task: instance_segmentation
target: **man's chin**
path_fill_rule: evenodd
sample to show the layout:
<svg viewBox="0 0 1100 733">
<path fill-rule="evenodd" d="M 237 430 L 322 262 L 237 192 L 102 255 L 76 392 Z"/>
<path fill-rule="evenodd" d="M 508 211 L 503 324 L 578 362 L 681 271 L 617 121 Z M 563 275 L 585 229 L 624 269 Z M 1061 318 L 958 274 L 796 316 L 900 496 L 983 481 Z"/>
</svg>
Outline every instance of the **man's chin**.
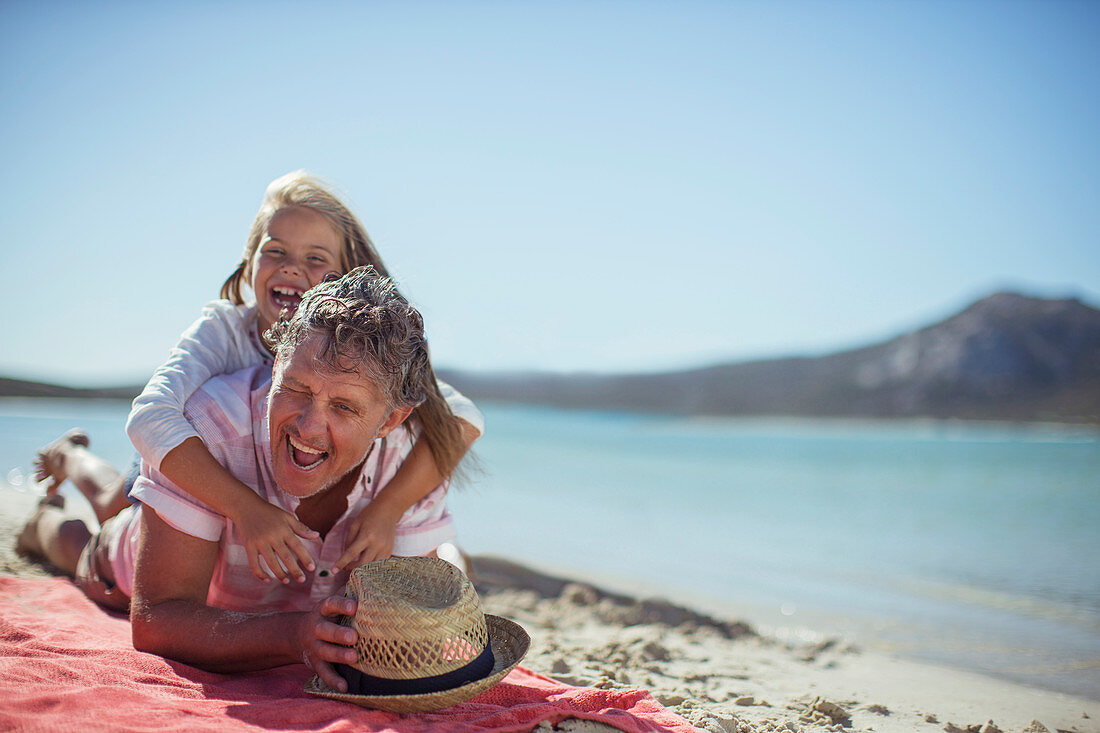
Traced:
<svg viewBox="0 0 1100 733">
<path fill-rule="evenodd" d="M 299 470 L 290 471 L 277 469 L 274 471 L 276 483 L 282 491 L 298 498 L 307 498 L 323 491 L 331 486 L 333 482 L 326 480 L 328 475 L 316 468 L 316 474 L 304 474 Z"/>
</svg>

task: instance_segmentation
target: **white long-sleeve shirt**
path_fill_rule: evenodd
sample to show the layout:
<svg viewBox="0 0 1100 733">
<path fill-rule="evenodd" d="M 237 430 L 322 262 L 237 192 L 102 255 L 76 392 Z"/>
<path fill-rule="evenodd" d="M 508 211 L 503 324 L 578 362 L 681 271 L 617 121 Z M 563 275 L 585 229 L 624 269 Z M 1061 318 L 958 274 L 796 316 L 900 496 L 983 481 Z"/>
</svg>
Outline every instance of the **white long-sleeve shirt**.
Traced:
<svg viewBox="0 0 1100 733">
<path fill-rule="evenodd" d="M 227 300 L 214 300 L 205 305 L 199 318 L 185 331 L 165 362 L 156 370 L 143 391 L 134 401 L 126 426 L 127 434 L 144 461 L 159 471 L 164 456 L 188 438 L 200 437 L 184 415 L 184 404 L 211 377 L 262 364 L 272 365 L 273 359 L 258 336 L 256 304 L 235 305 Z M 438 381 L 440 391 L 454 414 L 484 433 L 484 418 L 473 402 L 445 382 Z"/>
</svg>

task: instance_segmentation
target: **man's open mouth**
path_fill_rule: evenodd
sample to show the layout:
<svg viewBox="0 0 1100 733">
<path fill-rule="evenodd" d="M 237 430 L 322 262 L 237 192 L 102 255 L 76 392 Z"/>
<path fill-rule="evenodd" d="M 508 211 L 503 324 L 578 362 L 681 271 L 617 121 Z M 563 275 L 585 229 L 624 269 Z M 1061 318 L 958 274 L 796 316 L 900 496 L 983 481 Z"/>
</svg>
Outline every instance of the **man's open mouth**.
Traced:
<svg viewBox="0 0 1100 733">
<path fill-rule="evenodd" d="M 290 308 L 292 311 L 296 309 L 302 298 L 303 291 L 298 289 L 284 286 L 276 286 L 271 289 L 271 296 L 274 302 L 281 308 Z"/>
<path fill-rule="evenodd" d="M 315 450 L 296 441 L 288 435 L 287 438 L 287 444 L 288 454 L 293 465 L 302 470 L 311 470 L 315 468 L 325 461 L 329 455 L 328 452 Z"/>
</svg>

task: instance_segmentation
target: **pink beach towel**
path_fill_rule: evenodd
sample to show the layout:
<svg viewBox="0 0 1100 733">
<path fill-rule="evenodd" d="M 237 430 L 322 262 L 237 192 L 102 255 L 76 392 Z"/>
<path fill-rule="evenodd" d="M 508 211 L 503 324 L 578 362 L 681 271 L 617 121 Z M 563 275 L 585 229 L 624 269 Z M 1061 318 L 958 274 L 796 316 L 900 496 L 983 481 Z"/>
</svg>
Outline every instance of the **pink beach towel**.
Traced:
<svg viewBox="0 0 1100 733">
<path fill-rule="evenodd" d="M 303 731 L 525 731 L 545 720 L 553 724 L 569 717 L 596 720 L 627 731 L 694 731 L 684 719 L 666 710 L 644 691 L 614 691 L 566 686 L 520 666 L 501 683 L 473 700 L 439 712 L 401 716 L 307 695 L 301 687 L 310 674 L 304 664 L 239 675 L 218 675 L 133 650 L 128 618 L 103 611 L 66 580 L 0 577 L 0 730 L 51 731 Z"/>
</svg>

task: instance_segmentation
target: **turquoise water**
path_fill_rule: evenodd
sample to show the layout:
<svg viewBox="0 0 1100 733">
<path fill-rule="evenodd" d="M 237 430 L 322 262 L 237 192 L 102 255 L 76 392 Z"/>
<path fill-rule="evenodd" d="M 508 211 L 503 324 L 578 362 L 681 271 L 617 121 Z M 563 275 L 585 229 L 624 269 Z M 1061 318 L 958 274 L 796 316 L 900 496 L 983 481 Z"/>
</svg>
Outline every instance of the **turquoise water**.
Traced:
<svg viewBox="0 0 1100 733">
<path fill-rule="evenodd" d="M 1066 692 L 1100 698 L 1100 433 L 1083 429 L 952 424 L 702 420 L 483 404 L 489 431 L 476 447 L 483 471 L 451 498 L 463 545 L 469 552 L 501 554 L 544 567 L 619 577 L 648 585 L 675 599 L 699 600 L 780 633 L 798 634 L 808 627 L 917 658 L 955 665 Z M 17 490 L 37 447 L 74 424 L 86 428 L 102 455 L 121 464 L 132 454 L 122 430 L 126 404 L 0 400 L 0 475 L 8 491 Z"/>
</svg>

